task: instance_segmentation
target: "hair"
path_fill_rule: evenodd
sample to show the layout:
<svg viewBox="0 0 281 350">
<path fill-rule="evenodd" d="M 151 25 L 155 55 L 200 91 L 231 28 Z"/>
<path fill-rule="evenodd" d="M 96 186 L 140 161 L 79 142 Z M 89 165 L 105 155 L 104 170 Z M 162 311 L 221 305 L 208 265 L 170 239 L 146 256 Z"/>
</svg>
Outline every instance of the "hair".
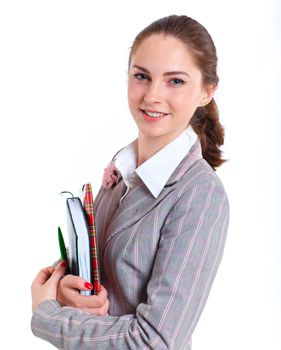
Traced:
<svg viewBox="0 0 281 350">
<path fill-rule="evenodd" d="M 201 71 L 202 77 L 203 85 L 218 85 L 219 79 L 217 73 L 217 59 L 216 48 L 210 35 L 206 29 L 199 23 L 195 20 L 184 15 L 171 15 L 155 21 L 142 30 L 136 37 L 131 48 L 129 59 L 129 70 L 131 63 L 131 59 L 139 44 L 145 39 L 154 34 L 161 34 L 175 37 L 185 44 L 188 50 L 192 55 L 194 62 Z M 219 147 L 224 144 L 224 129 L 219 120 L 219 114 L 217 106 L 213 98 L 206 106 L 198 107 L 190 120 L 190 124 L 193 128 L 199 137 L 202 149 L 202 154 L 204 158 L 214 170 L 225 161 L 222 157 L 222 152 Z"/>
</svg>

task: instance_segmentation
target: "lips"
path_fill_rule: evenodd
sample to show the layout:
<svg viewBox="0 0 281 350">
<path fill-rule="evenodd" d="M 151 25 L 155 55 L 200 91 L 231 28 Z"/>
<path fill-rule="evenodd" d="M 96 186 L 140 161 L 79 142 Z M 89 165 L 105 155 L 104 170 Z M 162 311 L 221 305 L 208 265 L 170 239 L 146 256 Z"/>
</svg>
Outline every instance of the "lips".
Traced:
<svg viewBox="0 0 281 350">
<path fill-rule="evenodd" d="M 141 109 L 143 116 L 146 120 L 153 121 L 159 120 L 168 115 L 168 113 L 161 112 L 159 111 L 151 110 L 147 110 Z"/>
</svg>

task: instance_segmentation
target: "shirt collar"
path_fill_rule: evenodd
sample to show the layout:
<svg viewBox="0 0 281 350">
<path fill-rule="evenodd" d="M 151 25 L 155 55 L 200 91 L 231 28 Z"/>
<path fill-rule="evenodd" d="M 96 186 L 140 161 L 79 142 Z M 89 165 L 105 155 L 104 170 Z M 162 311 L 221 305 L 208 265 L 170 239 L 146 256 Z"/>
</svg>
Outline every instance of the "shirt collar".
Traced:
<svg viewBox="0 0 281 350">
<path fill-rule="evenodd" d="M 115 157 L 115 165 L 120 172 L 127 187 L 130 187 L 136 173 L 139 176 L 154 197 L 157 198 L 170 177 L 174 171 L 186 155 L 194 143 L 197 139 L 197 135 L 191 126 L 189 126 L 175 139 L 161 149 L 137 168 L 136 169 L 137 155 L 137 140 L 135 140 L 127 146 L 119 151 Z"/>
</svg>

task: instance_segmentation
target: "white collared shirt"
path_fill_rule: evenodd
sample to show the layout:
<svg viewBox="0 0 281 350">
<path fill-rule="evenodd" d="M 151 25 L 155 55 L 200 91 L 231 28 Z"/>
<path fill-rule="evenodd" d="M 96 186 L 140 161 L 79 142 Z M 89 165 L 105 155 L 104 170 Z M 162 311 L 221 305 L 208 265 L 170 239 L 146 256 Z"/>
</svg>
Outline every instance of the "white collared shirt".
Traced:
<svg viewBox="0 0 281 350">
<path fill-rule="evenodd" d="M 190 126 L 182 132 L 178 137 L 165 146 L 139 166 L 136 169 L 137 163 L 137 140 L 135 140 L 124 148 L 119 151 L 115 157 L 115 166 L 120 172 L 127 187 L 127 191 L 121 199 L 120 202 L 124 199 L 130 189 L 134 186 L 134 182 L 137 178 L 138 175 L 154 197 L 157 198 L 170 177 L 197 139 L 197 135 L 191 126 Z"/>
</svg>

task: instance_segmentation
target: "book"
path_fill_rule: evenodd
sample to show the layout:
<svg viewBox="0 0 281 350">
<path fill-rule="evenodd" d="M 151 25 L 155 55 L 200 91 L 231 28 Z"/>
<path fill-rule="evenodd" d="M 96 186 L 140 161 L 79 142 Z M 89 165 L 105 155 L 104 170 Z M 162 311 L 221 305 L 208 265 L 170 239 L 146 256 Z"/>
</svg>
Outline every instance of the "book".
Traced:
<svg viewBox="0 0 281 350">
<path fill-rule="evenodd" d="M 69 252 L 69 256 L 68 260 L 70 273 L 81 277 L 85 280 L 93 284 L 92 271 L 91 243 L 90 240 L 90 232 L 86 214 L 80 198 L 76 197 L 71 197 L 66 199 L 67 207 L 67 222 L 68 232 Z M 91 295 L 95 291 L 81 291 L 81 295 Z"/>
</svg>

